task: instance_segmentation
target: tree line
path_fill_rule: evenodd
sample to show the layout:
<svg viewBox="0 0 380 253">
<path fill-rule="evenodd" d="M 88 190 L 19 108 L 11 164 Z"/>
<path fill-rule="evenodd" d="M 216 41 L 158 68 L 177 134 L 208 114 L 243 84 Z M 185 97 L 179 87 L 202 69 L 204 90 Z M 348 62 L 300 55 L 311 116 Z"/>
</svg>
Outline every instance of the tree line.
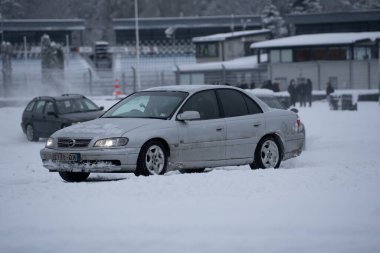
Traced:
<svg viewBox="0 0 380 253">
<path fill-rule="evenodd" d="M 380 9 L 380 0 L 288 0 L 237 0 L 233 1 L 227 0 L 139 0 L 139 17 L 169 17 L 192 16 L 241 15 L 261 15 L 264 27 L 273 30 L 277 37 L 281 37 L 287 32 L 283 27 L 283 16 L 289 14 L 294 14 L 315 13 L 342 10 L 361 10 Z M 0 9 L 1 19 L 27 19 L 32 18 L 47 19 L 52 18 L 56 19 L 65 18 L 80 18 L 86 20 L 86 25 L 90 38 L 108 40 L 112 31 L 112 24 L 111 22 L 113 18 L 134 18 L 134 0 L 87 0 L 83 1 L 73 0 L 0 0 Z"/>
</svg>

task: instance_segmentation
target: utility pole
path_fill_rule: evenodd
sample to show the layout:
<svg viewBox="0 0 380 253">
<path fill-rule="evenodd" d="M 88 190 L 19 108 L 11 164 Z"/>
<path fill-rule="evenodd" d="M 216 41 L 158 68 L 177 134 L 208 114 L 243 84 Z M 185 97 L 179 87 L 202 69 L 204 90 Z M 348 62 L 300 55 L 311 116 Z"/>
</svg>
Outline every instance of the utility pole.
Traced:
<svg viewBox="0 0 380 253">
<path fill-rule="evenodd" d="M 136 42 L 136 69 L 137 89 L 139 90 L 141 89 L 140 78 L 140 71 L 139 67 L 140 63 L 140 56 L 139 37 L 139 32 L 138 13 L 138 0 L 136 0 L 134 1 L 135 13 L 135 24 Z"/>
</svg>

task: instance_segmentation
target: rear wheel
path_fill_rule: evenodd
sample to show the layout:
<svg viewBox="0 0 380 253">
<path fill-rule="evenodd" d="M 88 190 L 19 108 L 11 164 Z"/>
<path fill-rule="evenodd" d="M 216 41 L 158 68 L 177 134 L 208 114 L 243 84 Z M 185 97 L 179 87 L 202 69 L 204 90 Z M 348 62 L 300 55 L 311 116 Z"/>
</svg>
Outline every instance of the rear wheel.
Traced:
<svg viewBox="0 0 380 253">
<path fill-rule="evenodd" d="M 154 175 L 161 175 L 165 173 L 167 169 L 167 165 L 168 161 L 167 154 L 166 150 L 162 143 L 156 140 L 152 140 L 143 145 L 140 152 L 137 163 L 137 166 L 135 174 L 137 176 L 141 175 L 145 176 Z"/>
<path fill-rule="evenodd" d="M 26 136 L 29 141 L 34 141 L 34 142 L 39 140 L 39 138 L 34 128 L 31 124 L 28 124 L 26 128 Z"/>
<path fill-rule="evenodd" d="M 275 138 L 271 137 L 267 137 L 262 140 L 259 143 L 256 149 L 254 162 L 250 165 L 252 169 L 263 168 L 261 169 L 272 168 L 279 168 L 281 161 L 282 157 L 281 156 L 281 150 L 279 145 Z"/>
<path fill-rule="evenodd" d="M 82 182 L 86 180 L 89 177 L 90 173 L 86 172 L 59 172 L 59 174 L 63 180 L 67 181 L 68 182 Z"/>
</svg>

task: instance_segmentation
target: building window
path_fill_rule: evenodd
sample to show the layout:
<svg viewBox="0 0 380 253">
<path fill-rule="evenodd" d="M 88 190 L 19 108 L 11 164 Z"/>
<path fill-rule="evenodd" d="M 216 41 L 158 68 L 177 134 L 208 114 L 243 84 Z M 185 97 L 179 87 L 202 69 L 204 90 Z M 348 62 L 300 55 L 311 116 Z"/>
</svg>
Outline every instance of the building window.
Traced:
<svg viewBox="0 0 380 253">
<path fill-rule="evenodd" d="M 270 53 L 270 62 L 273 63 L 279 63 L 280 61 L 280 50 L 271 50 Z"/>
<path fill-rule="evenodd" d="M 281 50 L 281 62 L 291 62 L 293 61 L 293 57 L 292 50 L 290 49 L 283 49 L 285 50 Z"/>
<path fill-rule="evenodd" d="M 327 55 L 327 48 L 312 48 L 311 51 L 311 60 L 326 60 L 328 58 Z"/>
<path fill-rule="evenodd" d="M 205 83 L 204 73 L 190 73 L 182 74 L 184 73 L 180 74 L 180 84 L 182 85 L 197 84 L 201 84 Z"/>
<path fill-rule="evenodd" d="M 348 52 L 348 51 L 347 47 L 333 47 L 329 48 L 328 60 L 345 60 L 349 59 Z"/>
<path fill-rule="evenodd" d="M 366 47 L 363 46 L 359 47 L 354 47 L 354 59 L 357 60 L 365 60 L 370 59 L 377 58 L 377 53 L 375 47 L 366 46 L 368 47 Z"/>
<path fill-rule="evenodd" d="M 197 44 L 196 47 L 196 56 L 200 58 L 214 57 L 218 57 L 219 56 L 218 49 L 218 44 L 216 43 L 204 43 L 202 44 Z"/>
<path fill-rule="evenodd" d="M 294 49 L 294 60 L 295 62 L 310 61 L 311 59 L 311 52 L 310 48 L 296 48 L 298 49 Z"/>
</svg>

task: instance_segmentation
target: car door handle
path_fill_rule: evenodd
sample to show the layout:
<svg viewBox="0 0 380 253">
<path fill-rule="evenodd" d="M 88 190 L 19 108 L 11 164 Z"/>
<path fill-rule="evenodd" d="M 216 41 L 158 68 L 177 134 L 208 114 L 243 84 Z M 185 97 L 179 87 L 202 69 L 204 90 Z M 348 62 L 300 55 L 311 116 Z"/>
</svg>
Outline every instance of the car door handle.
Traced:
<svg viewBox="0 0 380 253">
<path fill-rule="evenodd" d="M 217 126 L 216 131 L 222 131 L 223 129 L 223 127 L 218 127 Z"/>
<path fill-rule="evenodd" d="M 256 127 L 257 127 L 261 126 L 261 123 L 254 123 L 253 126 Z"/>
</svg>

